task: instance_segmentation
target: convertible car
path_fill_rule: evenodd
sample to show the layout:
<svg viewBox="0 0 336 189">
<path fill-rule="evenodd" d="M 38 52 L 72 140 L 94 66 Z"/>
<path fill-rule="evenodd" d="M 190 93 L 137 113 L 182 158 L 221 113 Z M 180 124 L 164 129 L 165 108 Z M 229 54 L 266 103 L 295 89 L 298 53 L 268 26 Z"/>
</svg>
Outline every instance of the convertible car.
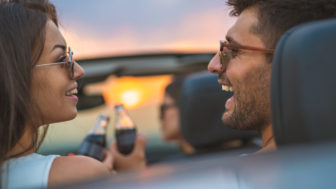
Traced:
<svg viewBox="0 0 336 189">
<path fill-rule="evenodd" d="M 124 173 L 94 180 L 62 187 L 63 188 L 171 188 L 334 188 L 336 184 L 336 177 L 333 173 L 336 167 L 335 139 L 336 135 L 335 97 L 336 93 L 334 86 L 336 82 L 335 72 L 336 46 L 336 19 L 304 24 L 296 27 L 287 32 L 278 43 L 272 64 L 271 103 L 273 128 L 278 151 L 258 155 L 248 152 L 259 147 L 257 146 L 247 146 L 229 151 L 223 150 L 205 154 L 194 158 L 176 162 L 162 163 L 158 162 L 141 171 Z M 173 64 L 178 65 L 179 70 L 194 70 L 205 65 L 208 60 L 212 55 L 207 54 L 197 55 L 176 55 L 172 56 L 164 55 L 156 56 L 156 65 L 164 61 L 166 65 Z M 205 133 L 201 135 L 198 131 L 201 126 L 196 125 L 194 136 L 185 129 L 184 134 L 194 145 L 200 147 L 208 145 L 220 138 L 242 138 L 246 137 L 259 138 L 257 133 L 232 133 L 228 130 L 217 131 L 220 135 Z M 212 90 L 209 83 L 213 78 L 206 74 L 202 73 L 191 76 L 184 85 L 184 95 L 202 93 L 212 95 Z M 124 64 L 108 63 L 107 59 L 102 60 L 96 60 L 101 66 L 101 70 L 116 70 L 115 74 L 122 77 L 127 73 L 137 75 L 144 75 L 118 67 Z M 192 99 L 181 104 L 183 118 L 192 120 L 182 120 L 182 124 L 193 123 L 191 113 L 197 113 L 198 109 Z M 158 67 L 156 72 L 164 75 L 170 74 L 167 68 L 160 71 Z M 209 130 L 216 129 L 216 123 L 208 122 Z M 84 67 L 89 66 L 91 62 L 87 61 L 80 62 Z M 135 63 L 125 62 L 131 67 L 135 67 Z M 192 86 L 196 80 L 200 87 Z M 188 110 L 192 105 L 194 112 Z M 217 114 L 217 108 L 211 115 Z M 91 82 L 84 81 L 84 86 Z M 246 156 L 238 155 L 247 152 Z M 145 57 L 137 57 L 134 59 L 141 59 Z M 204 109 L 208 108 L 204 102 Z M 205 101 L 200 99 L 199 104 Z M 201 94 L 196 98 L 201 99 Z M 123 59 L 119 58 L 117 62 Z M 150 65 L 146 70 L 150 69 Z"/>
</svg>

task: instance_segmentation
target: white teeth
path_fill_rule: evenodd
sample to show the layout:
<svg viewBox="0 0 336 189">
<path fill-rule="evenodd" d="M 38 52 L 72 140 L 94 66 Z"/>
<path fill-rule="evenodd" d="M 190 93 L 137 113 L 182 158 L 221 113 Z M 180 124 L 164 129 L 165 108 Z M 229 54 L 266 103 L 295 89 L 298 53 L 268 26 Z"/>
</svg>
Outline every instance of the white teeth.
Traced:
<svg viewBox="0 0 336 189">
<path fill-rule="evenodd" d="M 230 92 L 233 92 L 233 87 L 229 87 Z"/>
<path fill-rule="evenodd" d="M 231 87 L 226 85 L 222 85 L 222 91 L 231 92 L 233 92 L 233 87 Z"/>
<path fill-rule="evenodd" d="M 75 94 L 79 93 L 78 92 L 77 88 L 75 88 L 72 93 Z"/>
<path fill-rule="evenodd" d="M 74 89 L 66 93 L 67 96 L 76 95 L 78 92 L 77 88 Z"/>
<path fill-rule="evenodd" d="M 228 92 L 230 87 L 225 85 L 222 85 L 222 90 Z"/>
<path fill-rule="evenodd" d="M 229 91 L 229 87 L 225 85 L 222 85 L 222 90 L 225 91 Z"/>
</svg>

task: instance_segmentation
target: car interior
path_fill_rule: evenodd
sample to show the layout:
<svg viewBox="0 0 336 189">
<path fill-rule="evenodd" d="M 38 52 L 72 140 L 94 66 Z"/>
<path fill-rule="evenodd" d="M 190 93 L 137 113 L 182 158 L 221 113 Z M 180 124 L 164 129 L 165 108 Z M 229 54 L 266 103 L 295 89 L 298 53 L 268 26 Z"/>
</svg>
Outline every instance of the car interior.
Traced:
<svg viewBox="0 0 336 189">
<path fill-rule="evenodd" d="M 273 129 L 277 146 L 277 151 L 263 154 L 253 154 L 253 150 L 258 146 L 247 146 L 231 151 L 220 150 L 214 153 L 203 155 L 199 158 L 183 161 L 164 163 L 158 163 L 142 171 L 122 173 L 92 181 L 65 186 L 60 188 L 180 188 L 329 188 L 336 185 L 336 179 L 332 173 L 336 168 L 336 156 L 335 147 L 336 129 L 335 102 L 336 92 L 335 86 L 336 54 L 336 19 L 308 23 L 295 27 L 282 36 L 278 44 L 272 64 L 271 99 L 272 121 Z M 182 92 L 181 117 L 183 136 L 194 146 L 202 151 L 212 145 L 217 151 L 220 143 L 235 139 L 247 139 L 258 138 L 258 133 L 234 131 L 224 126 L 220 121 L 221 114 L 227 95 L 220 90 L 220 86 L 216 86 L 216 76 L 205 73 L 201 73 L 192 76 L 185 81 Z M 252 149 L 246 157 L 238 155 Z"/>
</svg>

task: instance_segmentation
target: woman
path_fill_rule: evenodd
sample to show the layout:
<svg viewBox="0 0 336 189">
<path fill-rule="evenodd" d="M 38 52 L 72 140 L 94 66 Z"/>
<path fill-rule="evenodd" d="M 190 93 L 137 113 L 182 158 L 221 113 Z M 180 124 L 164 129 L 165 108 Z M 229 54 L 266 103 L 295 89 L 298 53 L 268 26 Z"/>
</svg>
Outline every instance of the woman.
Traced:
<svg viewBox="0 0 336 189">
<path fill-rule="evenodd" d="M 112 152 L 106 151 L 105 161 L 101 162 L 89 157 L 79 156 L 58 156 L 54 155 L 44 156 L 35 153 L 39 145 L 38 139 L 40 126 L 73 119 L 77 114 L 76 106 L 78 99 L 76 95 L 78 86 L 76 81 L 84 76 L 84 69 L 72 59 L 72 52 L 58 28 L 58 22 L 55 7 L 46 0 L 0 0 L 0 110 L 0 148 L 1 182 L 2 188 L 45 187 L 93 178 L 113 172 L 113 165 L 125 169 L 143 167 L 145 163 L 144 152 L 145 140 L 141 137 L 137 138 L 134 152 L 128 157 L 121 156 L 116 150 L 115 145 L 110 146 Z"/>
<path fill-rule="evenodd" d="M 183 82 L 183 77 L 178 77 L 171 83 L 166 87 L 163 102 L 160 108 L 160 114 L 162 137 L 165 141 L 170 142 L 176 142 L 179 146 L 183 154 L 190 155 L 194 153 L 194 149 L 183 137 L 181 133 L 180 124 L 180 119 L 179 110 L 178 106 L 180 97 L 181 89 Z"/>
</svg>

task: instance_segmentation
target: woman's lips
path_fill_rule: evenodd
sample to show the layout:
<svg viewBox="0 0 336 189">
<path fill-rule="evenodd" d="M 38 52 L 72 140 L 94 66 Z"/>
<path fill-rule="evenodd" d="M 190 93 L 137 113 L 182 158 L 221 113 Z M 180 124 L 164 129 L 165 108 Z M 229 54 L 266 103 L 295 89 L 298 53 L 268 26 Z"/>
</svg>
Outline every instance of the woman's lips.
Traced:
<svg viewBox="0 0 336 189">
<path fill-rule="evenodd" d="M 77 88 L 73 88 L 73 89 L 68 91 L 67 93 L 66 91 L 66 97 L 68 97 L 75 101 L 76 102 L 78 102 L 78 97 L 76 95 L 78 92 Z"/>
<path fill-rule="evenodd" d="M 66 96 L 76 95 L 78 92 L 77 88 L 74 88 L 72 89 L 67 92 L 66 91 Z"/>
<path fill-rule="evenodd" d="M 66 96 L 68 97 L 75 101 L 76 102 L 78 102 L 78 97 L 76 95 L 72 95 L 70 96 Z"/>
</svg>

